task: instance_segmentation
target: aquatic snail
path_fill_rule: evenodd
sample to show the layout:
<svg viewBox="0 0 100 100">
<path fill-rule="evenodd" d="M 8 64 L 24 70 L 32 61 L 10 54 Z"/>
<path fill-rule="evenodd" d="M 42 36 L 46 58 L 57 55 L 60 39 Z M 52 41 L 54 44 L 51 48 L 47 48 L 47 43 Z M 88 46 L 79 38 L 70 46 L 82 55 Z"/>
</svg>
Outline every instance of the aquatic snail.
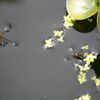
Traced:
<svg viewBox="0 0 100 100">
<path fill-rule="evenodd" d="M 66 3 L 66 9 L 68 13 L 68 15 L 70 15 L 73 21 L 74 20 L 84 20 L 91 17 L 92 16 L 97 14 L 97 18 L 96 16 L 97 20 L 96 18 L 97 26 L 100 33 L 100 0 L 67 0 Z"/>
</svg>

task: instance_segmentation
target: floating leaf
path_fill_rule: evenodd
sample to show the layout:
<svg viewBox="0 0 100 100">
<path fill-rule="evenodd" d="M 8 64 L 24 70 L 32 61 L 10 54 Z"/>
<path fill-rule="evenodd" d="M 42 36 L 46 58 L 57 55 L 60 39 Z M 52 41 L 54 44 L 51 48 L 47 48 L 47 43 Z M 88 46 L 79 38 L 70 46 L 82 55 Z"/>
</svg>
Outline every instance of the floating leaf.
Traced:
<svg viewBox="0 0 100 100">
<path fill-rule="evenodd" d="M 97 26 L 100 33 L 100 9 L 99 7 L 99 11 L 97 15 Z"/>
<path fill-rule="evenodd" d="M 97 0 L 67 0 L 66 5 L 67 10 L 69 15 L 74 19 L 78 20 L 82 20 L 90 17 L 98 12 L 98 4 Z"/>
</svg>

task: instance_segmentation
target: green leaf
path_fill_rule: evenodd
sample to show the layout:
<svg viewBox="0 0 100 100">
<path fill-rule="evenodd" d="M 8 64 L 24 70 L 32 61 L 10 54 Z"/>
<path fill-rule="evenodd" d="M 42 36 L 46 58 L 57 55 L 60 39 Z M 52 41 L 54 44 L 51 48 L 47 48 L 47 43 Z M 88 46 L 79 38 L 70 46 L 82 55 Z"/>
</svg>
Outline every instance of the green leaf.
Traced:
<svg viewBox="0 0 100 100">
<path fill-rule="evenodd" d="M 99 11 L 97 17 L 97 26 L 100 33 L 100 8 L 99 6 Z"/>
<path fill-rule="evenodd" d="M 74 19 L 78 20 L 82 20 L 90 17 L 98 12 L 98 8 L 99 8 L 97 1 L 98 0 L 67 0 L 66 4 L 66 8 L 68 12 L 69 15 Z"/>
</svg>

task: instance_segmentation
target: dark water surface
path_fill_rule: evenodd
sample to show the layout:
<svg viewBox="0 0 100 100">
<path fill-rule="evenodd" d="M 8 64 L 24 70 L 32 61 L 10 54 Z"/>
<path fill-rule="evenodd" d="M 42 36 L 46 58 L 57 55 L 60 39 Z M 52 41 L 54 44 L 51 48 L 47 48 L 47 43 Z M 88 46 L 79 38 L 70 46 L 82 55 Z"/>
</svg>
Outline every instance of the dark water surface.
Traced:
<svg viewBox="0 0 100 100">
<path fill-rule="evenodd" d="M 72 47 L 75 51 L 79 50 L 84 43 L 86 43 L 90 44 L 92 50 L 98 52 L 100 51 L 100 41 L 98 38 L 100 35 L 96 27 L 91 33 L 85 34 L 83 34 L 73 29 L 67 29 L 66 32 L 65 40 L 64 44 L 57 44 L 57 45 L 54 49 L 48 50 L 44 50 L 43 46 L 43 42 L 44 38 L 51 36 L 53 29 L 57 29 L 62 27 L 62 19 L 64 14 L 65 16 L 65 0 L 23 0 L 16 2 L 18 1 L 12 3 L 8 3 L 2 0 L 0 7 L 0 29 L 2 32 L 4 27 L 8 22 L 12 24 L 12 28 L 10 32 L 6 34 L 6 36 L 14 40 L 19 42 L 19 46 L 14 48 L 12 46 L 3 48 L 0 48 L 0 100 L 73 100 L 79 96 L 80 95 L 89 91 L 95 91 L 96 87 L 93 82 L 89 81 L 85 84 L 81 86 L 79 84 L 76 77 L 77 73 L 74 69 L 73 62 L 74 61 L 70 61 L 66 62 L 64 59 L 68 54 L 69 56 L 68 50 Z M 96 99 L 93 100 L 100 100 L 99 97 L 100 97 L 100 93 L 98 93 L 92 92 Z M 93 70 L 90 74 L 94 74 Z"/>
</svg>

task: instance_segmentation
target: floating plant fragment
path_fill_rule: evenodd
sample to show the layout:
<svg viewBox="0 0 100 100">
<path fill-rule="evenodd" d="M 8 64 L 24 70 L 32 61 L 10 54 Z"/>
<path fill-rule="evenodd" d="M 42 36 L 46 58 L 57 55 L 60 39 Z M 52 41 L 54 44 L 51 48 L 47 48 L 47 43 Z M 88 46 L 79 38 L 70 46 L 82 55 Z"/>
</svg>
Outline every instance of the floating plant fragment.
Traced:
<svg viewBox="0 0 100 100">
<path fill-rule="evenodd" d="M 88 94 L 83 95 L 77 99 L 74 100 L 91 100 L 91 98 L 90 94 L 86 93 Z"/>
<path fill-rule="evenodd" d="M 92 54 L 93 53 L 88 54 L 88 56 L 82 60 L 89 64 L 92 62 L 94 62 L 95 59 L 97 59 L 97 53 Z"/>
<path fill-rule="evenodd" d="M 68 15 L 63 17 L 64 21 L 64 25 L 63 23 L 64 27 L 66 27 L 67 28 L 74 25 L 74 20 L 70 17 L 72 16 Z"/>
<path fill-rule="evenodd" d="M 58 41 L 63 43 L 64 41 L 64 35 L 62 30 L 58 31 L 59 30 L 54 30 L 53 32 L 53 36 L 57 38 Z"/>
<path fill-rule="evenodd" d="M 83 71 L 83 66 L 77 63 L 74 63 L 75 69 L 78 69 L 78 67 L 80 71 Z"/>
<path fill-rule="evenodd" d="M 92 64 L 95 60 L 96 58 L 97 60 L 97 55 L 99 55 L 95 52 L 90 52 L 90 53 L 86 50 L 89 49 L 89 45 L 85 44 L 87 45 L 84 45 L 81 47 L 81 51 L 84 51 L 83 55 L 82 53 L 83 57 L 82 62 L 81 64 L 76 63 L 74 64 L 75 68 L 75 69 L 79 69 L 78 80 L 80 84 L 82 84 L 86 82 L 87 80 L 86 81 L 86 76 L 87 72 L 91 69 L 91 62 Z"/>
<path fill-rule="evenodd" d="M 49 48 L 48 49 L 54 47 L 56 41 L 57 42 L 62 42 L 63 44 L 64 40 L 64 35 L 62 30 L 58 31 L 60 30 L 54 30 L 53 32 L 53 36 L 49 38 L 44 40 L 44 48 L 47 48 L 45 49 Z"/>
<path fill-rule="evenodd" d="M 95 82 L 96 86 L 100 86 L 100 78 L 98 78 L 95 76 L 94 76 L 90 79 L 93 80 Z"/>
<path fill-rule="evenodd" d="M 86 52 L 82 55 L 85 57 L 86 57 L 90 54 Z"/>
<path fill-rule="evenodd" d="M 75 64 L 75 69 L 79 68 L 79 72 L 80 71 L 88 72 L 86 71 L 90 70 L 90 66 L 87 64 L 83 65 L 85 66 L 75 63 L 74 66 Z"/>
<path fill-rule="evenodd" d="M 63 31 L 61 30 L 62 31 L 54 30 L 53 32 L 53 36 L 56 37 L 61 37 L 63 35 Z"/>
<path fill-rule="evenodd" d="M 45 49 L 50 48 L 54 47 L 54 43 L 53 38 L 47 38 L 49 39 L 45 39 L 44 44 L 44 48 L 47 48 Z"/>
<path fill-rule="evenodd" d="M 63 35 L 57 39 L 58 41 L 63 43 L 64 41 L 64 36 Z"/>
<path fill-rule="evenodd" d="M 87 51 L 89 49 L 89 45 L 87 44 L 84 45 L 80 48 L 84 50 L 86 49 Z"/>
<path fill-rule="evenodd" d="M 96 60 L 97 56 L 95 53 L 95 55 L 91 54 L 89 54 L 86 56 L 87 57 L 82 60 L 85 62 L 85 65 L 83 65 L 75 64 L 75 67 L 79 68 L 78 80 L 80 84 L 82 84 L 86 82 L 87 80 L 86 79 L 86 75 L 87 71 L 91 70 L 90 69 L 90 65 L 92 61 L 93 63 L 95 58 Z"/>
<path fill-rule="evenodd" d="M 86 77 L 86 73 L 82 71 L 80 71 L 77 77 L 78 77 L 78 80 L 80 84 L 82 84 L 86 82 L 87 81 Z"/>
</svg>

